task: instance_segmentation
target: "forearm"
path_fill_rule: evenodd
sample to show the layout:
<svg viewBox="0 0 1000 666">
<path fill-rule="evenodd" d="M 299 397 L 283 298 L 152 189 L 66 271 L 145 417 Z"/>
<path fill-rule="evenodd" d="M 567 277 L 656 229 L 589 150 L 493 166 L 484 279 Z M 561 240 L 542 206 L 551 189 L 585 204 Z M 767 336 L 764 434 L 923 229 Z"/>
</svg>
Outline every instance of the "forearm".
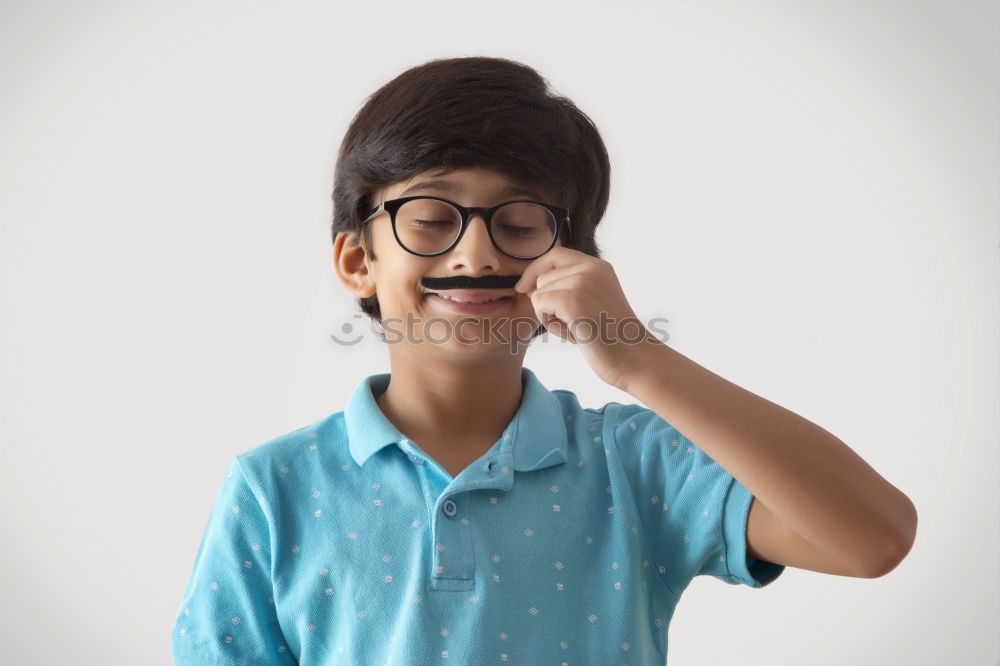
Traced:
<svg viewBox="0 0 1000 666">
<path fill-rule="evenodd" d="M 749 489 L 789 530 L 843 563 L 862 566 L 886 560 L 886 553 L 909 549 L 916 527 L 916 510 L 908 497 L 889 483 L 841 440 L 817 425 L 788 410 L 725 380 L 659 341 L 642 349 L 642 360 L 628 376 L 628 385 L 621 387 L 676 428 Z"/>
</svg>

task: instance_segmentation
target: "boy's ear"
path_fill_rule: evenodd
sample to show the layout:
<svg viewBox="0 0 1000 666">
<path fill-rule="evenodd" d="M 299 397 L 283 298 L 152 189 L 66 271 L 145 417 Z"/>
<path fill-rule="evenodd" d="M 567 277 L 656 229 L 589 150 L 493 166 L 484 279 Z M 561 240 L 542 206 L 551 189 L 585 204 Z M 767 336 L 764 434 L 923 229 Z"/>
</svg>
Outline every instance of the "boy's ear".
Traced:
<svg viewBox="0 0 1000 666">
<path fill-rule="evenodd" d="M 336 236 L 333 247 L 333 263 L 339 279 L 346 288 L 356 296 L 363 298 L 373 296 L 376 292 L 374 280 L 367 263 L 367 253 L 356 232 L 351 231 L 347 232 L 341 231 Z"/>
</svg>

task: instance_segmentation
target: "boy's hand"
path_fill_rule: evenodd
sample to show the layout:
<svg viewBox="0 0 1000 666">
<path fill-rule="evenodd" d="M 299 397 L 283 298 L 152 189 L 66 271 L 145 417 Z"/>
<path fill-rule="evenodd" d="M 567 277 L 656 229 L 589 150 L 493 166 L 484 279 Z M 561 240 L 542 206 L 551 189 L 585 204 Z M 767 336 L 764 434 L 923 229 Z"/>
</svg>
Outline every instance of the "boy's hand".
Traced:
<svg viewBox="0 0 1000 666">
<path fill-rule="evenodd" d="M 591 367 L 603 381 L 625 391 L 629 374 L 643 363 L 643 356 L 648 353 L 652 343 L 660 343 L 642 324 L 627 301 L 613 268 L 609 262 L 573 249 L 558 245 L 530 263 L 515 286 L 515 290 L 528 295 L 541 324 L 551 333 L 578 345 Z"/>
</svg>

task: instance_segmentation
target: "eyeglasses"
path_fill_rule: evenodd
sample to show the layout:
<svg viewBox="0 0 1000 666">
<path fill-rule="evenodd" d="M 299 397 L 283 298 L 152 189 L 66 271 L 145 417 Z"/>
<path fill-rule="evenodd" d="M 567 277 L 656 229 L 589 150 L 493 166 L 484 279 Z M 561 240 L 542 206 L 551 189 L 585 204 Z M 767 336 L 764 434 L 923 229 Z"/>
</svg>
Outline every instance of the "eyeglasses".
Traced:
<svg viewBox="0 0 1000 666">
<path fill-rule="evenodd" d="M 493 207 L 465 207 L 443 198 L 428 196 L 411 196 L 382 202 L 364 217 L 363 225 L 383 211 L 389 213 L 394 236 L 403 249 L 418 256 L 438 256 L 451 250 L 459 241 L 467 229 L 471 214 L 476 213 L 482 214 L 491 241 L 498 250 L 512 258 L 528 260 L 534 259 L 549 251 L 555 244 L 563 224 L 571 231 L 568 209 L 545 203 L 529 200 L 516 200 L 504 202 Z"/>
</svg>

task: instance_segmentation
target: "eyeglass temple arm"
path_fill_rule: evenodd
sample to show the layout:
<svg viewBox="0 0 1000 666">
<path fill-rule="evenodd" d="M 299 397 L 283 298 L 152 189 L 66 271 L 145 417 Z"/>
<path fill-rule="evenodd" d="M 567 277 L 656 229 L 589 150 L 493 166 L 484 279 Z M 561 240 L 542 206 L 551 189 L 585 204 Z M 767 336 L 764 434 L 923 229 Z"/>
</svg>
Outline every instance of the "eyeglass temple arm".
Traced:
<svg viewBox="0 0 1000 666">
<path fill-rule="evenodd" d="M 363 224 L 367 222 L 378 214 L 384 210 L 384 202 L 382 202 L 360 223 Z"/>
</svg>

